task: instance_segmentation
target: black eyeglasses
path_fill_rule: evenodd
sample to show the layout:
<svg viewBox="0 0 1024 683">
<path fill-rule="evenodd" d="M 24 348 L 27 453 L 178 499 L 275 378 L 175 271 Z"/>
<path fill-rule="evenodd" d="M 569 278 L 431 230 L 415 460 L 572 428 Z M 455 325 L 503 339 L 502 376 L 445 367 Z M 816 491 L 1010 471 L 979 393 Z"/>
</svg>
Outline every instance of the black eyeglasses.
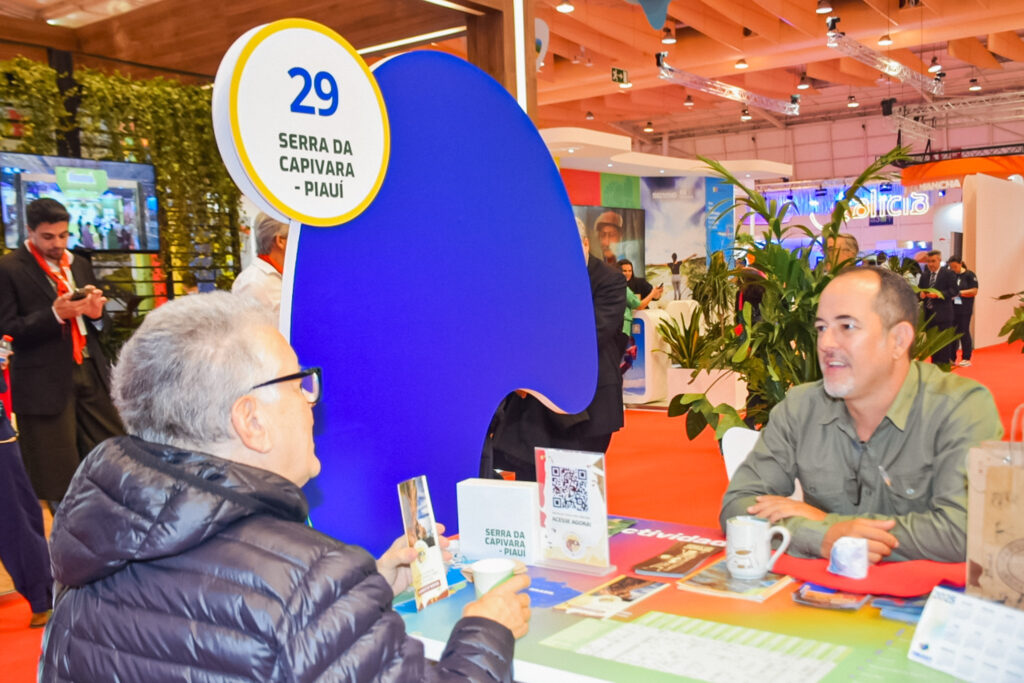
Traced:
<svg viewBox="0 0 1024 683">
<path fill-rule="evenodd" d="M 249 391 L 279 383 L 295 380 L 300 380 L 300 388 L 308 403 L 312 406 L 316 405 L 320 399 L 322 388 L 322 371 L 321 367 L 310 367 L 299 372 L 280 377 L 252 386 Z"/>
</svg>

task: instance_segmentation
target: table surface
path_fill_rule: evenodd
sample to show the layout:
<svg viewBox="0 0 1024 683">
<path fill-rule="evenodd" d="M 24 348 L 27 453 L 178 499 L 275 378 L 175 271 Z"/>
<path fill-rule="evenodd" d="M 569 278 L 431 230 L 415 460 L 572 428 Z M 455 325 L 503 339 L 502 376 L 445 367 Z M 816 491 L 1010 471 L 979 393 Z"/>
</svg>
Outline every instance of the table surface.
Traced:
<svg viewBox="0 0 1024 683">
<path fill-rule="evenodd" d="M 516 681 L 637 681 L 650 682 L 690 680 L 814 680 L 814 672 L 792 670 L 793 661 L 756 648 L 783 641 L 787 635 L 801 639 L 803 653 L 811 646 L 826 659 L 824 680 L 933 681 L 956 680 L 906 658 L 915 626 L 882 618 L 878 609 L 867 605 L 854 612 L 821 609 L 794 604 L 790 595 L 800 584 L 796 581 L 762 603 L 693 593 L 675 588 L 673 579 L 667 588 L 633 606 L 630 613 L 608 621 L 573 615 L 547 607 L 534 607 L 529 634 L 516 642 L 515 673 Z M 723 538 L 718 530 L 640 519 L 629 531 L 610 537 L 611 558 L 618 570 L 604 577 L 529 567 L 535 588 L 561 581 L 574 591 L 587 591 L 619 575 L 636 576 L 631 567 L 676 543 L 675 534 L 694 534 L 709 538 Z M 456 593 L 416 614 L 407 604 L 395 606 L 404 617 L 408 632 L 425 643 L 428 658 L 438 659 L 451 629 L 460 617 L 463 606 L 474 598 L 472 589 L 453 584 Z M 701 640 L 703 634 L 716 640 Z"/>
</svg>

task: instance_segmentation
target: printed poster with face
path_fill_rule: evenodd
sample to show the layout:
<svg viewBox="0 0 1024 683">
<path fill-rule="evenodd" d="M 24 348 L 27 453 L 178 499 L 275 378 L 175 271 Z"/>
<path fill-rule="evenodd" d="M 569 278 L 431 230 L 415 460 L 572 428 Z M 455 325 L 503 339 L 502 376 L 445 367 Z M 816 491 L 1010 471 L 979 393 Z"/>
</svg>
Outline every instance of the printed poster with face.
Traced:
<svg viewBox="0 0 1024 683">
<path fill-rule="evenodd" d="M 449 591 L 441 546 L 439 540 L 427 482 L 425 476 L 419 476 L 399 483 L 398 488 L 405 534 L 410 547 L 417 549 L 417 559 L 411 564 L 413 588 L 417 611 L 447 596 Z"/>
<path fill-rule="evenodd" d="M 541 564 L 602 574 L 601 569 L 610 569 L 609 556 L 606 486 L 603 453 L 544 448 L 537 448 L 535 452 L 540 496 Z"/>
</svg>

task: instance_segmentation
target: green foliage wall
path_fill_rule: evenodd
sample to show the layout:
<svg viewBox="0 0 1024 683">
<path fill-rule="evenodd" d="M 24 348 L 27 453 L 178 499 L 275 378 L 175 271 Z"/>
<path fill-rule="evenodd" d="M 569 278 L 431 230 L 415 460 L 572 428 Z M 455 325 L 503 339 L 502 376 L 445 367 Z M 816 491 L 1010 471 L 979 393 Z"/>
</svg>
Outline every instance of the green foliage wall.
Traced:
<svg viewBox="0 0 1024 683">
<path fill-rule="evenodd" d="M 229 286 L 238 260 L 237 245 L 237 210 L 239 194 L 219 156 L 213 134 L 211 111 L 211 90 L 168 79 L 134 79 L 118 74 L 113 75 L 90 69 L 76 69 L 74 75 L 80 102 L 74 123 L 81 129 L 82 157 L 103 160 L 152 163 L 156 170 L 161 232 L 161 261 L 177 281 L 198 257 L 201 267 L 219 272 L 217 286 Z M 49 66 L 22 57 L 0 62 L 0 99 L 6 114 L 0 133 L 0 146 L 8 150 L 55 155 L 57 135 L 62 133 L 68 115 L 57 87 L 57 73 Z"/>
<path fill-rule="evenodd" d="M 0 106 L 3 110 L 0 119 L 0 147 L 12 151 L 41 154 L 55 154 L 62 120 L 67 114 L 57 86 L 57 72 L 47 65 L 22 57 L 17 57 L 11 60 L 0 61 Z"/>
</svg>

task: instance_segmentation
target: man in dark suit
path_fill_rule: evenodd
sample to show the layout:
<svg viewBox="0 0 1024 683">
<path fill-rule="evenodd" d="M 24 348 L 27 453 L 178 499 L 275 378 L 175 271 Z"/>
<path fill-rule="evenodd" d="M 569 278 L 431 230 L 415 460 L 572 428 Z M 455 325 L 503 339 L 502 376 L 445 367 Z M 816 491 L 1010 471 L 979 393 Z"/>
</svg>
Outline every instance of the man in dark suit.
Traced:
<svg viewBox="0 0 1024 683">
<path fill-rule="evenodd" d="M 97 339 L 106 301 L 89 262 L 67 251 L 69 213 L 57 200 L 43 198 L 31 202 L 26 208 L 28 238 L 18 249 L 0 259 L 0 330 L 13 337 L 14 354 L 11 359 L 12 409 L 18 415 L 19 439 L 26 468 L 38 498 L 59 503 L 81 459 L 103 439 L 125 433 L 109 396 L 108 363 Z"/>
<path fill-rule="evenodd" d="M 628 339 L 622 330 L 626 305 L 626 281 L 621 273 L 590 253 L 590 245 L 583 223 L 576 219 L 590 282 L 597 334 L 598 372 L 595 394 L 587 409 L 577 414 L 562 414 L 552 411 L 535 398 L 522 390 L 510 394 L 502 401 L 488 429 L 481 460 L 481 477 L 495 476 L 494 468 L 514 472 L 518 481 L 536 481 L 534 447 L 541 446 L 598 452 L 606 452 L 612 435 L 623 426 L 622 380 L 619 363 Z"/>
<path fill-rule="evenodd" d="M 953 300 L 958 294 L 956 274 L 941 265 L 943 255 L 937 249 L 927 252 L 926 266 L 919 279 L 918 288 L 938 290 L 938 294 L 922 292 L 920 294 L 926 315 L 932 317 L 930 325 L 942 329 L 954 328 Z M 931 359 L 933 363 L 953 363 L 956 346 L 954 342 L 944 347 L 934 354 Z"/>
</svg>

